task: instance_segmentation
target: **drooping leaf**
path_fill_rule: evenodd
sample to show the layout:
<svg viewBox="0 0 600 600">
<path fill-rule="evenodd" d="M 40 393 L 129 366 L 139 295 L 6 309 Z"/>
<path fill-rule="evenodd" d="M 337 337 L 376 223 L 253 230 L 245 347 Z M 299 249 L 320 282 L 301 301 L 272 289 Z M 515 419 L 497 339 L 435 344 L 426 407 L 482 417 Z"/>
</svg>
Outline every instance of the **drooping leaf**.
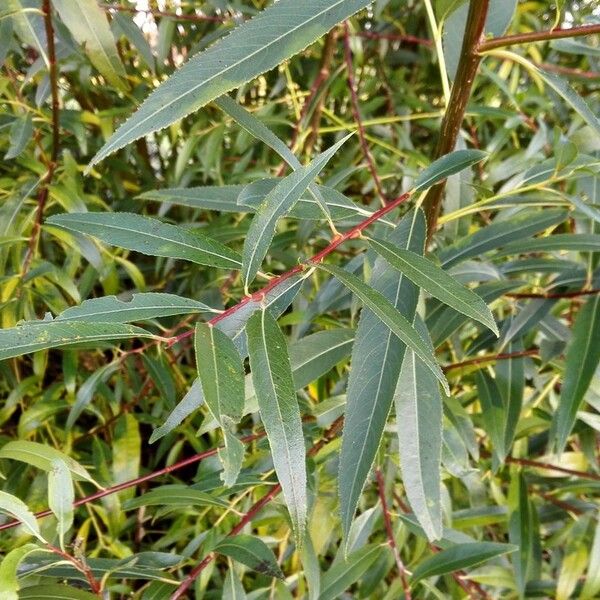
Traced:
<svg viewBox="0 0 600 600">
<path fill-rule="evenodd" d="M 554 416 L 553 427 L 556 446 L 558 452 L 562 452 L 576 420 L 576 416 L 600 361 L 600 295 L 595 295 L 588 299 L 577 316 L 573 329 L 573 336 L 566 353 L 564 381 L 561 390 L 560 402 Z"/>
<path fill-rule="evenodd" d="M 286 340 L 277 323 L 266 309 L 254 313 L 248 321 L 246 328 L 252 377 L 262 421 L 267 433 L 274 465 L 288 508 L 297 542 L 301 544 L 306 520 L 307 504 L 305 450 L 301 419 L 288 353 Z"/>
<path fill-rule="evenodd" d="M 253 280 L 256 275 L 273 239 L 277 220 L 289 211 L 331 158 L 350 136 L 346 136 L 326 151 L 319 155 L 310 164 L 299 168 L 282 180 L 265 197 L 251 223 L 244 242 L 242 274 L 245 285 L 248 286 Z"/>
<path fill-rule="evenodd" d="M 430 541 L 440 539 L 443 533 L 442 520 L 441 491 L 442 418 L 443 410 L 438 381 L 409 347 L 404 357 L 394 397 L 402 479 L 410 505 L 418 521 Z M 417 318 L 417 329 L 423 337 L 429 337 L 426 327 L 421 320 Z M 433 347 L 429 341 L 430 348 L 433 353 Z"/>
<path fill-rule="evenodd" d="M 69 308 L 58 315 L 54 321 L 74 321 L 113 323 L 126 323 L 182 314 L 205 313 L 218 312 L 201 302 L 172 294 L 164 293 L 149 292 L 147 293 L 134 293 L 129 300 L 121 300 L 116 296 L 107 296 L 85 300 L 82 304 Z"/>
<path fill-rule="evenodd" d="M 318 267 L 336 277 L 349 289 L 374 313 L 382 320 L 397 337 L 409 347 L 413 349 L 416 354 L 433 373 L 444 387 L 445 391 L 449 394 L 448 384 L 439 366 L 429 351 L 425 342 L 403 315 L 379 292 L 370 287 L 357 277 L 337 266 L 320 264 Z"/>
<path fill-rule="evenodd" d="M 58 450 L 50 446 L 36 442 L 21 440 L 16 441 L 10 441 L 0 448 L 0 458 L 15 460 L 21 461 L 47 472 L 51 471 L 53 467 L 53 461 L 58 460 L 63 461 L 76 479 L 85 480 L 95 484 L 95 482 L 84 467 L 75 460 Z"/>
<path fill-rule="evenodd" d="M 65 462 L 61 459 L 53 459 L 51 465 L 51 469 L 48 474 L 48 505 L 57 519 L 58 523 L 58 532 L 61 548 L 64 548 L 64 543 L 65 535 L 72 526 L 74 517 L 73 504 L 75 498 L 72 477 L 69 469 Z"/>
<path fill-rule="evenodd" d="M 221 453 L 224 458 L 224 481 L 227 486 L 233 485 L 238 474 L 243 454 L 243 446 L 235 437 L 233 429 L 243 415 L 245 394 L 244 372 L 241 357 L 232 340 L 223 332 L 209 324 L 200 323 L 196 325 L 195 345 L 197 368 L 206 404 L 224 432 L 225 448 Z"/>
<path fill-rule="evenodd" d="M 24 43 L 34 48 L 42 58 L 46 66 L 49 66 L 49 61 L 47 53 L 47 43 L 42 15 L 37 11 L 31 11 L 31 4 L 22 0 L 6 0 L 6 9 L 10 11 L 11 19 L 14 23 L 15 32 Z M 38 10 L 40 5 L 35 5 Z"/>
<path fill-rule="evenodd" d="M 53 0 L 53 4 L 65 24 L 76 41 L 83 46 L 91 62 L 96 68 L 112 85 L 121 90 L 127 89 L 122 80 L 126 75 L 125 70 L 121 62 L 114 39 L 104 12 L 94 0 Z"/>
<path fill-rule="evenodd" d="M 166 127 L 218 97 L 272 68 L 305 48 L 338 23 L 370 4 L 370 0 L 313 0 L 309 3 L 298 4 L 295 0 L 280 0 L 237 28 L 230 34 L 191 59 L 167 81 L 151 94 L 132 117 L 122 125 L 90 162 L 91 167 L 116 150 L 143 136 Z"/>
<path fill-rule="evenodd" d="M 570 251 L 585 252 L 600 252 L 600 234 L 555 234 L 550 236 L 526 240 L 519 240 L 506 245 L 496 256 L 503 256 L 517 253 L 536 252 Z"/>
<path fill-rule="evenodd" d="M 247 596 L 240 580 L 237 576 L 231 565 L 227 572 L 223 588 L 222 600 L 246 600 Z"/>
<path fill-rule="evenodd" d="M 414 186 L 414 191 L 419 192 L 431 187 L 437 183 L 456 173 L 485 159 L 489 155 L 481 150 L 467 149 L 454 151 L 436 160 L 419 175 L 416 180 Z"/>
<path fill-rule="evenodd" d="M 415 284 L 442 302 L 462 313 L 480 322 L 499 336 L 498 329 L 490 310 L 480 296 L 460 284 L 450 275 L 427 259 L 413 252 L 395 246 L 383 240 L 379 241 L 374 239 L 369 241 L 374 250 L 392 266 L 400 271 Z"/>
<path fill-rule="evenodd" d="M 383 550 L 381 546 L 374 545 L 369 545 L 349 554 L 346 560 L 337 562 L 324 574 L 322 582 L 322 589 L 318 600 L 333 600 L 339 597 L 352 585 L 361 578 L 376 561 L 380 557 Z"/>
<path fill-rule="evenodd" d="M 345 538 L 349 543 L 349 532 L 359 498 L 378 450 L 391 405 L 406 346 L 374 312 L 365 307 L 361 315 L 352 352 L 351 368 L 347 389 L 347 398 L 339 468 L 339 494 L 343 529 Z M 413 321 L 418 299 L 418 290 L 415 285 L 401 274 L 389 268 L 383 258 L 377 258 L 374 265 L 370 285 L 379 292 L 409 321 Z M 395 244 L 419 252 L 423 252 L 425 241 L 425 221 L 422 211 L 411 211 L 400 222 L 397 228 L 388 236 Z"/>
<path fill-rule="evenodd" d="M 283 574 L 272 551 L 261 539 L 255 536 L 247 535 L 242 535 L 244 534 L 225 538 L 214 547 L 214 551 L 227 556 L 240 563 L 260 573 L 277 578 L 283 578 Z"/>
<path fill-rule="evenodd" d="M 481 415 L 486 433 L 489 437 L 496 455 L 500 462 L 505 458 L 506 454 L 505 442 L 506 416 L 505 408 L 495 380 L 488 375 L 486 371 L 481 370 L 476 373 L 476 379 L 479 399 L 482 411 Z"/>
<path fill-rule="evenodd" d="M 44 349 L 86 344 L 96 342 L 106 342 L 129 339 L 148 338 L 160 339 L 160 338 L 137 326 L 113 323 L 74 323 L 58 321 L 41 321 L 37 322 L 30 322 L 17 327 L 0 330 L 0 360 L 3 360 Z"/>
<path fill-rule="evenodd" d="M 41 534 L 37 521 L 35 517 L 28 508 L 26 504 L 18 498 L 0 490 L 0 512 L 7 514 L 19 521 L 30 534 L 34 536 L 39 540 L 44 543 L 45 541 Z"/>
<path fill-rule="evenodd" d="M 508 544 L 489 542 L 476 542 L 474 543 L 458 544 L 444 550 L 421 562 L 413 572 L 411 580 L 415 583 L 420 580 L 425 578 L 447 574 L 459 570 L 470 568 L 493 558 L 516 551 L 516 547 Z"/>
<path fill-rule="evenodd" d="M 192 232 L 177 226 L 132 213 L 91 213 L 69 213 L 51 216 L 46 220 L 46 224 L 56 226 L 69 231 L 88 234 L 106 243 L 153 256 L 161 256 L 190 261 L 198 264 L 229 269 L 238 269 L 242 265 L 239 255 L 219 242 L 197 232 Z"/>
</svg>

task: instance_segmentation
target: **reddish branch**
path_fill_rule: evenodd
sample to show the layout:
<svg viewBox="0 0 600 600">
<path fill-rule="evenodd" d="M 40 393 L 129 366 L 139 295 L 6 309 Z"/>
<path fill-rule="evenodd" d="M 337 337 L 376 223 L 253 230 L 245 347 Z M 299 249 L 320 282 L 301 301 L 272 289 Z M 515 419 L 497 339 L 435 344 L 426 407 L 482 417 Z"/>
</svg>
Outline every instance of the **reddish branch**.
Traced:
<svg viewBox="0 0 600 600">
<path fill-rule="evenodd" d="M 494 362 L 498 360 L 505 360 L 515 358 L 530 356 L 537 356 L 540 351 L 536 348 L 527 350 L 508 353 L 504 353 L 492 355 L 478 357 L 464 361 L 450 364 L 442 367 L 442 369 L 445 373 L 449 371 L 467 366 L 480 364 L 490 362 Z"/>
<path fill-rule="evenodd" d="M 378 40 L 381 39 L 392 41 L 397 41 L 403 43 L 418 45 L 423 45 L 429 47 L 433 45 L 431 40 L 410 35 L 404 34 L 389 34 L 376 32 L 364 31 L 362 32 L 358 32 L 352 35 L 359 37 Z"/>
<path fill-rule="evenodd" d="M 368 145 L 364 126 L 361 117 L 356 83 L 354 77 L 354 72 L 352 54 L 350 43 L 350 32 L 348 22 L 344 21 L 344 41 L 345 59 L 347 71 L 347 77 L 350 93 L 353 116 L 357 126 L 361 147 L 373 179 L 378 194 L 382 203 L 385 205 L 387 200 Z"/>
<path fill-rule="evenodd" d="M 47 170 L 39 189 L 35 219 L 27 251 L 23 263 L 21 274 L 21 281 L 28 271 L 39 240 L 44 212 L 49 193 L 49 189 L 55 173 L 59 149 L 59 115 L 58 82 L 57 64 L 51 6 L 50 0 L 43 0 L 42 8 L 44 13 L 44 22 L 47 41 L 47 50 L 49 66 L 49 77 L 51 92 L 52 122 L 52 144 L 50 158 L 46 166 Z"/>
<path fill-rule="evenodd" d="M 350 239 L 358 237 L 363 230 L 399 206 L 411 197 L 411 192 L 402 195 L 393 200 L 360 223 L 346 232 L 336 237 L 326 247 L 304 263 L 297 265 L 286 272 L 271 279 L 268 284 L 256 292 L 243 298 L 240 302 L 209 320 L 209 324 L 214 325 L 238 311 L 249 302 L 260 302 L 265 296 L 269 292 L 285 281 L 311 267 L 317 265 L 326 257 L 335 251 L 341 244 Z M 168 344 L 170 346 L 193 335 L 193 331 L 191 330 L 170 338 Z"/>
<path fill-rule="evenodd" d="M 600 33 L 600 24 L 586 25 L 565 29 L 559 28 L 545 31 L 524 33 L 501 37 L 496 38 L 485 41 L 480 44 L 478 50 L 482 52 L 514 45 L 525 44 L 533 42 L 548 41 L 556 39 L 582 36 Z"/>
<path fill-rule="evenodd" d="M 506 460 L 507 463 L 518 464 L 522 466 L 527 466 L 539 469 L 558 472 L 594 481 L 600 481 L 600 475 L 592 473 L 570 469 L 549 463 L 532 460 L 523 458 L 507 457 Z"/>
<path fill-rule="evenodd" d="M 546 70 L 556 72 L 569 77 L 593 80 L 594 82 L 599 83 L 600 81 L 600 72 L 592 71 L 586 71 L 579 69 L 547 63 L 543 63 L 538 66 Z"/>
<path fill-rule="evenodd" d="M 449 101 L 442 121 L 440 134 L 434 155 L 434 159 L 442 157 L 455 149 L 456 144 L 481 58 L 478 52 L 488 10 L 489 0 L 471 0 L 467 20 L 459 62 Z M 423 204 L 426 215 L 429 240 L 433 235 L 437 225 L 437 221 L 440 211 L 445 184 L 445 180 L 430 188 Z"/>
<path fill-rule="evenodd" d="M 375 472 L 379 496 L 382 507 L 385 527 L 389 545 L 392 551 L 400 577 L 405 599 L 411 600 L 411 596 L 410 587 L 408 582 L 406 570 L 400 556 L 395 539 L 390 516 L 385 495 L 385 483 L 381 471 L 378 467 Z"/>
<path fill-rule="evenodd" d="M 70 563 L 80 572 L 84 575 L 93 593 L 100 596 L 102 589 L 101 583 L 97 581 L 88 565 L 82 560 L 80 560 L 57 547 L 47 543 L 48 548 L 54 553 Z"/>
<path fill-rule="evenodd" d="M 600 289 L 591 289 L 589 290 L 577 290 L 569 292 L 555 293 L 507 293 L 506 296 L 508 297 L 520 299 L 534 299 L 538 298 L 545 299 L 556 299 L 575 298 L 590 295 L 595 295 L 600 293 Z"/>
</svg>

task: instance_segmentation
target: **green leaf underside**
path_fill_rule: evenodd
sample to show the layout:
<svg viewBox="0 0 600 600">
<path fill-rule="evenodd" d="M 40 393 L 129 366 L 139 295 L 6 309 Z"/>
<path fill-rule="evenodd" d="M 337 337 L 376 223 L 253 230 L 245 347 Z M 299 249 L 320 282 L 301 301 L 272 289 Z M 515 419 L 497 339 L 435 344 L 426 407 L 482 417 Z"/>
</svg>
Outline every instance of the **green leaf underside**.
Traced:
<svg viewBox="0 0 600 600">
<path fill-rule="evenodd" d="M 175 315 L 186 314 L 217 312 L 201 302 L 172 294 L 148 292 L 149 293 L 133 293 L 130 300 L 122 300 L 115 296 L 108 296 L 86 300 L 79 305 L 65 310 L 56 317 L 54 321 L 74 321 L 114 323 L 125 323 Z"/>
<path fill-rule="evenodd" d="M 49 506 L 58 521 L 58 533 L 61 547 L 64 547 L 64 543 L 65 535 L 72 525 L 74 516 L 73 505 L 75 498 L 73 484 L 70 472 L 66 463 L 61 459 L 53 459 L 51 465 L 51 469 L 48 476 L 48 492 Z"/>
<path fill-rule="evenodd" d="M 573 329 L 573 336 L 566 353 L 564 380 L 561 389 L 560 401 L 554 417 L 553 426 L 557 451 L 562 452 L 576 420 L 577 414 L 600 362 L 600 295 L 595 295 L 588 299 L 578 314 Z"/>
<path fill-rule="evenodd" d="M 436 160 L 419 175 L 416 180 L 414 186 L 414 192 L 418 192 L 426 189 L 454 174 L 459 172 L 485 159 L 489 154 L 480 150 L 469 149 L 467 150 L 456 150 Z"/>
<path fill-rule="evenodd" d="M 166 257 L 190 261 L 198 264 L 229 269 L 240 269 L 241 261 L 239 255 L 219 242 L 200 233 L 189 231 L 184 228 L 132 213 L 89 213 L 70 213 L 52 216 L 46 220 L 46 225 L 53 225 L 67 230 L 90 235 L 108 244 L 149 255 Z"/>
<path fill-rule="evenodd" d="M 418 356 L 436 376 L 448 395 L 449 391 L 447 382 L 441 369 L 429 351 L 425 342 L 403 315 L 397 311 L 393 304 L 380 293 L 371 288 L 359 278 L 339 267 L 332 265 L 326 265 L 322 264 L 317 267 L 334 276 L 353 292 L 357 297 L 389 327 L 392 332 L 408 346 L 412 348 Z"/>
<path fill-rule="evenodd" d="M 233 485 L 241 467 L 243 455 L 243 446 L 231 431 L 243 416 L 245 395 L 245 376 L 241 357 L 232 340 L 225 333 L 210 325 L 200 322 L 196 325 L 195 342 L 195 349 L 198 374 L 202 385 L 204 399 L 208 408 L 223 430 L 225 438 L 225 448 L 218 452 L 224 468 L 224 481 L 227 486 Z"/>
<path fill-rule="evenodd" d="M 306 521 L 307 507 L 305 448 L 300 411 L 297 399 L 289 360 L 286 340 L 277 323 L 266 309 L 254 313 L 247 322 L 246 329 L 252 378 L 262 421 L 267 433 L 274 465 L 288 508 L 297 542 L 301 542 Z"/>
<path fill-rule="evenodd" d="M 0 512 L 7 514 L 18 520 L 29 533 L 43 542 L 44 541 L 35 517 L 28 508 L 26 504 L 18 498 L 0 490 Z"/>
<path fill-rule="evenodd" d="M 311 0 L 311 2 L 299 3 L 295 0 L 281 0 L 264 10 L 257 16 L 238 27 L 207 50 L 193 57 L 147 98 L 134 115 L 119 128 L 90 162 L 89 168 L 116 150 L 143 136 L 166 127 L 229 91 L 273 68 L 291 56 L 301 51 L 324 34 L 335 25 L 370 4 L 371 0 Z"/>
<path fill-rule="evenodd" d="M 427 559 L 420 563 L 413 572 L 412 577 L 413 583 L 425 578 L 442 575 L 463 569 L 467 569 L 474 566 L 491 559 L 516 550 L 516 547 L 511 545 L 491 542 L 477 542 L 473 543 L 458 544 L 442 551 Z"/>
<path fill-rule="evenodd" d="M 273 240 L 277 220 L 289 211 L 331 158 L 350 136 L 351 134 L 338 142 L 326 151 L 319 155 L 309 164 L 298 169 L 280 181 L 264 199 L 252 220 L 244 242 L 242 274 L 245 286 L 252 282 Z"/>
<path fill-rule="evenodd" d="M 438 380 L 409 347 L 404 357 L 394 397 L 402 479 L 410 505 L 418 521 L 430 541 L 438 540 L 443 536 L 441 494 L 442 419 L 443 409 Z M 425 324 L 417 317 L 416 326 L 423 336 L 428 336 Z M 430 348 L 433 353 L 433 347 L 429 341 Z"/>
<path fill-rule="evenodd" d="M 33 322 L 12 328 L 0 330 L 0 360 L 6 359 L 46 349 L 77 345 L 95 342 L 108 342 L 136 338 L 158 338 L 142 328 L 127 324 L 111 323 L 87 323 L 59 321 L 39 322 Z"/>
<path fill-rule="evenodd" d="M 254 536 L 246 535 L 239 535 L 231 537 L 226 537 L 214 547 L 214 551 L 229 557 L 238 562 L 258 572 L 268 576 L 283 579 L 284 576 L 271 549 L 260 539 Z"/>
<path fill-rule="evenodd" d="M 351 367 L 347 390 L 347 398 L 339 470 L 339 495 L 344 535 L 347 541 L 354 513 L 381 440 L 392 400 L 406 346 L 375 313 L 365 307 L 362 311 L 352 352 Z M 370 285 L 391 302 L 408 320 L 412 321 L 417 306 L 418 290 L 414 284 L 397 272 L 388 268 L 384 260 L 379 257 L 375 262 Z M 423 252 L 425 240 L 425 222 L 422 212 L 411 211 L 388 237 L 399 246 L 407 247 L 417 252 Z"/>
<path fill-rule="evenodd" d="M 456 281 L 453 277 L 424 257 L 420 256 L 413 252 L 399 248 L 382 240 L 370 240 L 370 244 L 377 253 L 381 256 L 393 267 L 397 269 L 418 286 L 445 304 L 483 324 L 490 329 L 497 335 L 500 335 L 497 326 L 490 310 L 482 299 L 476 294 Z"/>
</svg>

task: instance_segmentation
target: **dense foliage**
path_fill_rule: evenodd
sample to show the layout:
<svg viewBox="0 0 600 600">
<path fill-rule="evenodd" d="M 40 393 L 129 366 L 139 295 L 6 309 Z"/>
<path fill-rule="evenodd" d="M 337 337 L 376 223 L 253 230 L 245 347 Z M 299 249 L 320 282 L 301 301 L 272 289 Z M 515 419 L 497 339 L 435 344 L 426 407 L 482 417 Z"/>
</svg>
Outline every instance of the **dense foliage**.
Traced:
<svg viewBox="0 0 600 600">
<path fill-rule="evenodd" d="M 174 0 L 105 4 L 90 0 L 5 0 L 0 7 L 0 152 L 0 476 L 0 599 L 355 598 L 599 598 L 600 592 L 599 462 L 600 400 L 600 12 L 595 1 L 439 0 Z"/>
</svg>

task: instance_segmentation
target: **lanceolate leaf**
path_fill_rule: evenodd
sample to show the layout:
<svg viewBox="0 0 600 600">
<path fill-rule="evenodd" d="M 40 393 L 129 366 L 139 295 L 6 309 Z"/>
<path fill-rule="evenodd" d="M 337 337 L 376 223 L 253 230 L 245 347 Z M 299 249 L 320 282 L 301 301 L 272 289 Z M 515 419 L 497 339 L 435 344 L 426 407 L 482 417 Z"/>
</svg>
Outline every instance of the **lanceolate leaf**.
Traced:
<svg viewBox="0 0 600 600">
<path fill-rule="evenodd" d="M 237 477 L 243 456 L 243 447 L 232 431 L 243 415 L 245 394 L 242 359 L 232 340 L 224 333 L 211 325 L 202 323 L 196 325 L 195 344 L 197 368 L 206 404 L 214 417 L 219 423 L 225 434 L 225 448 L 221 455 L 223 459 L 225 485 L 232 486 Z"/>
<path fill-rule="evenodd" d="M 524 597 L 525 589 L 530 573 L 534 539 L 534 516 L 531 511 L 535 510 L 530 500 L 527 485 L 523 475 L 519 473 L 512 478 L 509 494 L 510 515 L 509 520 L 509 541 L 519 549 L 510 557 L 515 570 L 515 578 L 520 597 Z"/>
<path fill-rule="evenodd" d="M 246 286 L 252 282 L 266 254 L 274 236 L 277 220 L 289 211 L 314 179 L 349 136 L 348 135 L 326 151 L 319 155 L 307 166 L 299 168 L 276 185 L 273 189 L 264 199 L 252 221 L 244 242 L 242 274 Z"/>
<path fill-rule="evenodd" d="M 546 237 L 543 237 L 530 240 L 517 241 L 507 245 L 496 255 L 501 256 L 515 253 L 536 252 L 570 251 L 585 252 L 600 252 L 600 234 L 557 234 Z"/>
<path fill-rule="evenodd" d="M 454 174 L 485 159 L 489 155 L 481 150 L 468 149 L 470 150 L 457 150 L 437 159 L 416 178 L 414 191 L 418 192 L 426 189 Z"/>
<path fill-rule="evenodd" d="M 95 483 L 85 468 L 76 461 L 58 450 L 50 446 L 36 442 L 21 440 L 9 442 L 0 448 L 0 458 L 21 461 L 48 472 L 52 470 L 54 460 L 60 460 L 65 463 L 75 478 Z"/>
<path fill-rule="evenodd" d="M 0 566 L 0 598 L 3 600 L 18 600 L 23 597 L 19 592 L 20 587 L 18 573 L 21 562 L 31 553 L 40 551 L 40 547 L 36 544 L 28 543 L 11 550 L 3 557 Z"/>
<path fill-rule="evenodd" d="M 564 382 L 561 389 L 561 396 L 553 424 L 557 451 L 562 452 L 575 422 L 578 411 L 600 361 L 600 295 L 595 295 L 587 300 L 577 317 L 573 330 L 573 336 L 567 351 L 565 366 Z"/>
<path fill-rule="evenodd" d="M 400 340 L 413 349 L 416 354 L 436 376 L 449 395 L 449 390 L 447 382 L 439 366 L 430 352 L 425 342 L 403 315 L 383 295 L 367 285 L 359 278 L 339 267 L 332 265 L 318 265 L 321 269 L 336 277 L 349 289 L 374 313 L 379 317 Z"/>
<path fill-rule="evenodd" d="M 369 545 L 349 554 L 346 560 L 338 562 L 331 567 L 324 575 L 321 586 L 321 593 L 318 600 L 333 600 L 340 597 L 343 593 L 347 589 L 362 577 L 381 555 L 383 550 L 381 546 L 375 545 Z"/>
<path fill-rule="evenodd" d="M 263 424 L 267 433 L 274 465 L 290 514 L 297 543 L 301 543 L 305 526 L 307 506 L 305 448 L 300 413 L 289 360 L 286 340 L 277 323 L 266 309 L 254 313 L 248 321 L 246 328 L 252 378 Z"/>
<path fill-rule="evenodd" d="M 130 300 L 122 300 L 115 296 L 109 296 L 85 300 L 81 305 L 72 307 L 64 311 L 57 316 L 55 321 L 67 321 L 126 323 L 182 314 L 218 312 L 201 302 L 171 294 L 150 292 L 133 294 Z"/>
<path fill-rule="evenodd" d="M 441 498 L 441 484 L 442 420 L 443 409 L 438 381 L 411 349 L 407 349 L 402 365 L 394 397 L 402 479 L 410 505 L 421 526 L 430 541 L 441 539 L 443 532 Z M 428 336 L 427 330 L 423 322 L 418 318 L 417 329 L 423 336 Z"/>
<path fill-rule="evenodd" d="M 227 503 L 199 490 L 180 485 L 175 484 L 173 485 L 165 485 L 145 493 L 138 497 L 126 501 L 124 505 L 124 510 L 130 510 L 145 506 L 189 507 L 194 506 L 211 506 L 223 508 L 228 507 Z"/>
<path fill-rule="evenodd" d="M 45 541 L 41 534 L 35 517 L 30 511 L 24 502 L 12 495 L 2 491 L 0 491 L 0 513 L 8 514 L 19 521 L 28 531 L 31 534 L 43 542 Z"/>
<path fill-rule="evenodd" d="M 519 240 L 544 230 L 551 226 L 561 222 L 567 217 L 567 211 L 554 209 L 545 211 L 527 212 L 513 218 L 493 223 L 478 231 L 463 238 L 455 244 L 442 250 L 439 255 L 442 265 L 446 268 L 472 257 L 477 257 L 486 252 L 503 246 L 515 240 Z"/>
<path fill-rule="evenodd" d="M 7 329 L 0 330 L 0 360 L 35 352 L 39 350 L 97 342 L 107 342 L 125 339 L 138 338 L 159 338 L 141 328 L 132 325 L 112 323 L 76 323 L 56 321 L 38 321 Z"/>
<path fill-rule="evenodd" d="M 225 538 L 214 547 L 214 551 L 225 555 L 242 564 L 243 564 L 256 571 L 272 577 L 283 578 L 283 574 L 271 549 L 261 540 L 255 536 L 245 535 L 239 535 Z"/>
<path fill-rule="evenodd" d="M 48 494 L 49 506 L 58 521 L 58 531 L 61 547 L 64 548 L 64 539 L 67 532 L 73 524 L 73 512 L 74 492 L 71 474 L 65 462 L 61 459 L 54 459 L 51 464 L 51 469 L 48 475 Z"/>
<path fill-rule="evenodd" d="M 48 600 L 50 597 L 53 600 L 96 600 L 98 596 L 79 588 L 61 584 L 41 584 L 43 585 L 28 586 L 19 591 L 19 600 Z"/>
<path fill-rule="evenodd" d="M 427 559 L 420 563 L 413 572 L 412 581 L 415 582 L 425 578 L 442 575 L 463 569 L 467 569 L 498 556 L 515 551 L 517 547 L 507 544 L 488 542 L 476 542 L 472 543 L 458 544 L 442 551 Z"/>
<path fill-rule="evenodd" d="M 370 4 L 370 0 L 312 0 L 300 3 L 295 0 L 281 0 L 272 5 L 203 52 L 193 57 L 166 82 L 151 94 L 133 116 L 121 126 L 92 160 L 90 167 L 118 149 L 143 136 L 166 127 L 234 88 L 273 68 L 291 56 L 299 52 L 324 34 L 335 25 Z"/>
<path fill-rule="evenodd" d="M 485 371 L 478 371 L 476 374 L 477 387 L 482 411 L 482 418 L 485 430 L 491 441 L 496 455 L 501 462 L 506 455 L 505 440 L 505 430 L 506 414 L 500 394 L 495 381 Z"/>
<path fill-rule="evenodd" d="M 153 256 L 161 256 L 190 261 L 199 264 L 230 269 L 238 269 L 242 265 L 238 254 L 224 245 L 200 233 L 191 231 L 151 218 L 131 213 L 91 213 L 70 213 L 52 216 L 45 221 L 49 225 L 54 225 L 70 231 L 91 235 L 106 243 Z"/>
<path fill-rule="evenodd" d="M 413 282 L 436 298 L 458 311 L 482 323 L 498 335 L 498 329 L 491 312 L 481 297 L 459 283 L 450 275 L 427 259 L 408 250 L 397 248 L 386 241 L 370 240 L 370 244 L 376 252 Z"/>
<path fill-rule="evenodd" d="M 127 76 L 119 57 L 115 42 L 108 23 L 105 13 L 94 0 L 53 0 L 53 5 L 77 42 L 83 46 L 92 63 L 105 78 L 118 89 L 126 89 L 121 78 Z"/>
<path fill-rule="evenodd" d="M 391 405 L 406 346 L 375 313 L 365 307 L 361 314 L 352 353 L 351 368 L 347 390 L 347 400 L 339 470 L 339 495 L 344 536 L 349 542 L 349 532 L 356 507 L 377 452 Z M 382 258 L 377 258 L 369 284 L 389 301 L 396 310 L 412 322 L 418 301 L 418 290 L 414 284 L 399 273 L 390 269 Z M 390 235 L 389 239 L 399 246 L 409 248 L 417 252 L 423 252 L 425 240 L 425 221 L 421 211 L 411 211 Z"/>
</svg>

